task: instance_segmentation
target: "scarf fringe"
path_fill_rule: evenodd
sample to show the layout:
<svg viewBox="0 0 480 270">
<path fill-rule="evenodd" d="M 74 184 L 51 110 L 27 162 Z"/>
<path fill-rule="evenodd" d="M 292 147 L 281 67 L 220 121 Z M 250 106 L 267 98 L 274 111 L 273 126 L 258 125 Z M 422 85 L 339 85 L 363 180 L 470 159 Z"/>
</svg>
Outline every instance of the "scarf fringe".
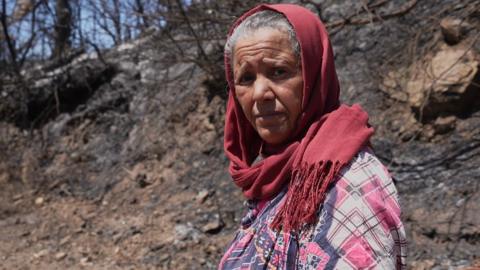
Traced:
<svg viewBox="0 0 480 270">
<path fill-rule="evenodd" d="M 318 162 L 314 164 L 304 164 L 293 170 L 290 184 L 286 196 L 286 200 L 279 210 L 272 223 L 271 227 L 276 230 L 293 231 L 299 230 L 302 226 L 314 223 L 317 218 L 317 212 L 320 205 L 325 199 L 328 187 L 344 164 L 338 161 L 335 162 L 328 160 Z"/>
</svg>

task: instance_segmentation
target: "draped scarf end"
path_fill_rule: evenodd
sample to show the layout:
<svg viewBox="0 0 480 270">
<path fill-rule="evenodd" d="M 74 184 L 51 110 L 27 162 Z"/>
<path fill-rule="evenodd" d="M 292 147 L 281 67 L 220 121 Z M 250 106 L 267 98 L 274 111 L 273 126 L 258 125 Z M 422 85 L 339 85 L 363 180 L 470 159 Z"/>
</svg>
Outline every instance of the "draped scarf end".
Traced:
<svg viewBox="0 0 480 270">
<path fill-rule="evenodd" d="M 272 228 L 277 230 L 292 231 L 299 230 L 303 225 L 312 224 L 317 220 L 317 212 L 320 205 L 325 199 L 329 185 L 333 182 L 334 178 L 345 164 L 339 161 L 328 161 L 321 161 L 311 164 L 304 163 L 293 170 L 291 180 L 289 184 L 285 202 L 278 211 L 271 225 Z"/>
</svg>

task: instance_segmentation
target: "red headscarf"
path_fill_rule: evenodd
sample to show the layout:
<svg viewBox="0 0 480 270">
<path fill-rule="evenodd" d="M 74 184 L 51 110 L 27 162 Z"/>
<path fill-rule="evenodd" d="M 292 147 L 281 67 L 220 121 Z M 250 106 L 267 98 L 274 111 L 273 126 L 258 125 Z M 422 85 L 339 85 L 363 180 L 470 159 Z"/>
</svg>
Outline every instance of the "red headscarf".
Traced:
<svg viewBox="0 0 480 270">
<path fill-rule="evenodd" d="M 347 164 L 366 143 L 374 130 L 368 127 L 368 115 L 357 105 L 350 107 L 339 104 L 339 86 L 334 64 L 333 52 L 325 27 L 316 15 L 301 6 L 286 4 L 277 5 L 260 5 L 247 12 L 235 22 L 230 31 L 229 36 L 238 25 L 249 16 L 259 11 L 270 10 L 283 14 L 294 28 L 301 50 L 301 60 L 304 85 L 303 90 L 302 113 L 299 117 L 296 128 L 289 140 L 282 145 L 269 146 L 262 140 L 246 118 L 235 96 L 235 91 L 229 55 L 225 55 L 225 66 L 229 92 L 225 121 L 224 148 L 227 156 L 230 160 L 229 171 L 235 184 L 240 187 L 247 198 L 263 200 L 271 198 L 277 194 L 288 184 L 287 200 L 281 207 L 272 225 L 275 229 L 281 227 L 286 231 L 298 229 L 304 224 L 315 222 L 318 208 L 325 198 L 328 186 L 342 167 Z M 261 151 L 266 152 L 271 153 L 258 163 L 252 164 Z"/>
</svg>

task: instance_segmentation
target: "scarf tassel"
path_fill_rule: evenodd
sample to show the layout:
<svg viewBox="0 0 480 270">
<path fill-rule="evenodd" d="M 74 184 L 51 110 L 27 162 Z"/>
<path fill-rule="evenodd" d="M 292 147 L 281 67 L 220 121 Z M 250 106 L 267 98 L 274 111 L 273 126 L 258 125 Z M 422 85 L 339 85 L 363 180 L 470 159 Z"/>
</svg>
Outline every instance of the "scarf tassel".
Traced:
<svg viewBox="0 0 480 270">
<path fill-rule="evenodd" d="M 344 164 L 338 161 L 334 162 L 329 160 L 318 162 L 312 165 L 306 163 L 293 170 L 290 184 L 286 196 L 286 200 L 279 210 L 270 227 L 277 230 L 292 231 L 300 230 L 301 226 L 314 223 L 317 218 L 317 212 L 320 205 L 325 199 L 328 187 Z"/>
</svg>

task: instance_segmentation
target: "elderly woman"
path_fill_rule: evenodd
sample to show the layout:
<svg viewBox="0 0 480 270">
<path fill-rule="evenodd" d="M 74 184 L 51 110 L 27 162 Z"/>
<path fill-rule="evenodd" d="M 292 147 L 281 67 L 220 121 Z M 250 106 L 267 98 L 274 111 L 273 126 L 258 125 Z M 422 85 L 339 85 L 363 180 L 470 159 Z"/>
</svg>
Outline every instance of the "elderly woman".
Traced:
<svg viewBox="0 0 480 270">
<path fill-rule="evenodd" d="M 244 14 L 232 27 L 225 49 L 225 67 L 230 92 L 226 111 L 224 147 L 230 162 L 229 171 L 236 185 L 242 189 L 249 209 L 233 241 L 220 262 L 219 269 L 399 269 L 405 266 L 405 233 L 401 222 L 397 192 L 389 174 L 368 147 L 373 130 L 368 124 L 368 115 L 357 105 L 350 107 L 339 104 L 339 88 L 331 45 L 325 28 L 317 16 L 304 8 L 294 5 L 261 5 Z"/>
</svg>

